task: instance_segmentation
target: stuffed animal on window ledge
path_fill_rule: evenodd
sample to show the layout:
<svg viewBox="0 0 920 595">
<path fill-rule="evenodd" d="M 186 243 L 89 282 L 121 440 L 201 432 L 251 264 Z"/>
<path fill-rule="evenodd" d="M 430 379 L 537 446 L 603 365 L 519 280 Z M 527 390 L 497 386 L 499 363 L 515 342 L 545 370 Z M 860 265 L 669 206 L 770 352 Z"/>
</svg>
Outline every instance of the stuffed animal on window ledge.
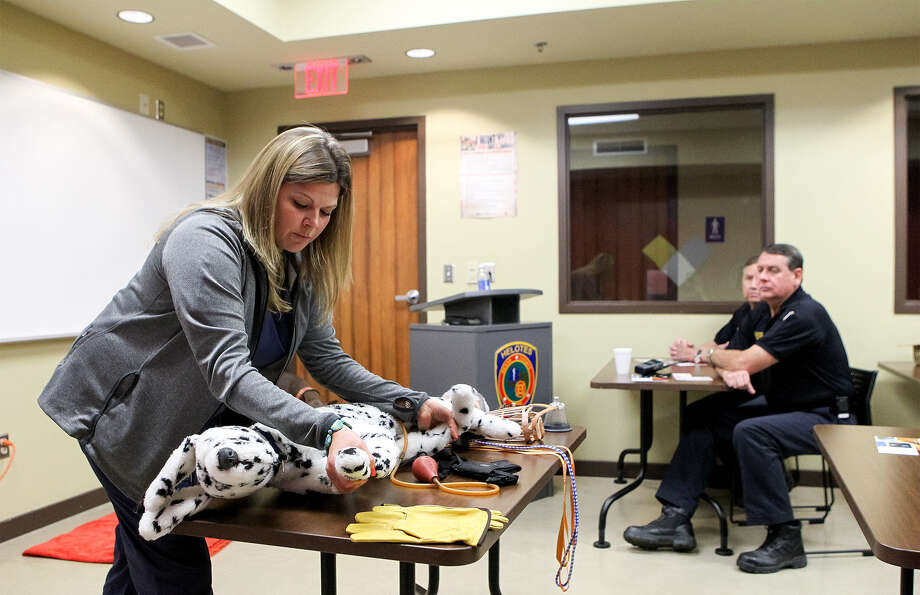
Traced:
<svg viewBox="0 0 920 595">
<path fill-rule="evenodd" d="M 276 487 L 286 491 L 298 493 L 316 492 L 334 494 L 338 492 L 326 473 L 327 455 L 323 450 L 294 443 L 275 429 L 257 423 L 250 427 L 232 426 L 210 428 L 200 434 L 189 436 L 176 448 L 146 492 L 139 532 L 146 540 L 154 540 L 170 532 L 182 521 L 205 507 L 212 498 L 232 499 L 245 497 L 263 487 Z M 363 439 L 374 457 L 374 473 L 370 468 L 370 461 L 365 451 L 353 447 L 340 450 L 334 462 L 339 473 L 352 480 L 387 477 L 403 462 L 422 455 L 431 455 L 445 448 L 451 440 L 448 424 L 441 424 L 424 431 L 403 426 L 392 416 L 371 405 L 360 403 L 346 403 L 321 407 L 317 410 L 335 412 Z M 504 440 L 521 435 L 521 426 L 515 422 L 486 412 L 479 407 L 483 397 L 470 385 L 456 384 L 441 397 L 452 408 L 459 433 L 468 431 L 493 440 Z"/>
</svg>

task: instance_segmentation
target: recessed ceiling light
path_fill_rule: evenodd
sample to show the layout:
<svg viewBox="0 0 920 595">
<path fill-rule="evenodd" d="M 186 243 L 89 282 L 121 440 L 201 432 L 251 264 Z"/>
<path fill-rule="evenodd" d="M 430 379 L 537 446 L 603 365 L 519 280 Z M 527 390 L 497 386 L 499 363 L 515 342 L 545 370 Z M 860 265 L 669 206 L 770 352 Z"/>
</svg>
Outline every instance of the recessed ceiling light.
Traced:
<svg viewBox="0 0 920 595">
<path fill-rule="evenodd" d="M 417 48 L 413 49 L 406 50 L 406 55 L 411 58 L 429 58 L 435 56 L 435 51 L 431 49 L 425 48 Z"/>
<path fill-rule="evenodd" d="M 152 22 L 154 19 L 153 15 L 144 11 L 136 10 L 122 10 L 117 13 L 118 18 L 127 22 L 138 24 L 146 24 Z"/>
<path fill-rule="evenodd" d="M 607 123 L 639 120 L 639 114 L 612 114 L 610 115 L 587 116 L 571 117 L 568 118 L 568 124 L 573 126 L 580 125 Z"/>
</svg>

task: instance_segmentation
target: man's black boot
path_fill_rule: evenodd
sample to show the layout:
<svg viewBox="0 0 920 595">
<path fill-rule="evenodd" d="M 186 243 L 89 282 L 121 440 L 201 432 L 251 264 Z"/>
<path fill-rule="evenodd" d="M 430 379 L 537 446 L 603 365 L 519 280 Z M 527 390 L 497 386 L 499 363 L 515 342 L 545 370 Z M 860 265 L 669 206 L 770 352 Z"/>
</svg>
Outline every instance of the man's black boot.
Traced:
<svg viewBox="0 0 920 595">
<path fill-rule="evenodd" d="M 807 564 L 807 560 L 804 550 L 801 534 L 801 524 L 797 521 L 769 526 L 767 536 L 763 544 L 756 550 L 742 553 L 738 556 L 737 563 L 741 570 L 751 573 L 773 573 L 785 568 L 804 568 Z"/>
<path fill-rule="evenodd" d="M 668 547 L 679 552 L 686 552 L 695 549 L 696 545 L 694 532 L 688 516 L 685 511 L 677 507 L 665 505 L 659 518 L 644 526 L 629 526 L 624 533 L 624 538 L 627 542 L 640 548 L 653 550 L 662 547 Z"/>
</svg>

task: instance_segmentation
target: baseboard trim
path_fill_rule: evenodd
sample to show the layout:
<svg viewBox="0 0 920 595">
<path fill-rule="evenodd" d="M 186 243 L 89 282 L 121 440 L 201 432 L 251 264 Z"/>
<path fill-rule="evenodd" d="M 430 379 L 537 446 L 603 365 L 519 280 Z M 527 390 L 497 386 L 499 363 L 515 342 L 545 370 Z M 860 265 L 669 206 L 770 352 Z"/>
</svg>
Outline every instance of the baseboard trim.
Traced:
<svg viewBox="0 0 920 595">
<path fill-rule="evenodd" d="M 109 501 L 104 491 L 101 487 L 70 498 L 0 522 L 0 543 L 64 519 Z"/>
<path fill-rule="evenodd" d="M 617 466 L 616 462 L 609 461 L 589 460 L 577 460 L 575 465 L 576 475 L 598 477 L 617 477 Z M 667 469 L 668 465 L 663 463 L 648 463 L 645 479 L 661 479 L 664 475 Z M 640 467 L 638 463 L 626 463 L 624 466 L 624 477 L 628 480 L 635 477 L 638 473 Z"/>
<path fill-rule="evenodd" d="M 617 477 L 617 463 L 612 461 L 584 460 L 577 460 L 575 465 L 576 475 L 598 477 Z M 822 487 L 822 475 L 820 470 L 801 470 L 798 485 L 812 487 Z M 663 478 L 669 466 L 665 463 L 648 463 L 645 478 L 659 480 Z M 637 476 L 640 467 L 639 463 L 631 463 L 627 462 L 624 466 L 624 477 L 629 480 Z"/>
</svg>

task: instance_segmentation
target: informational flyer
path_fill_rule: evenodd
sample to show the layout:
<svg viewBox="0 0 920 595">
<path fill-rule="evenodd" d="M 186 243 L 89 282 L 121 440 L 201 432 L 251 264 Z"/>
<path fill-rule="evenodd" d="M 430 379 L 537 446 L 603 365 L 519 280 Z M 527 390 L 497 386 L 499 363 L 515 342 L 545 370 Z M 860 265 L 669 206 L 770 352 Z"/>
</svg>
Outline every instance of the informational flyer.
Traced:
<svg viewBox="0 0 920 595">
<path fill-rule="evenodd" d="M 920 455 L 920 438 L 900 437 L 881 437 L 875 436 L 875 441 L 879 454 L 892 454 L 914 456 Z"/>
<path fill-rule="evenodd" d="M 517 169 L 515 132 L 460 136 L 460 174 L 461 218 L 481 218 L 512 217 L 517 215 L 516 202 L 517 192 L 516 181 Z"/>
<path fill-rule="evenodd" d="M 222 140 L 212 137 L 206 137 L 206 150 L 205 154 L 206 160 L 206 198 L 209 199 L 223 193 L 226 189 L 227 170 L 226 157 L 226 142 Z"/>
</svg>

